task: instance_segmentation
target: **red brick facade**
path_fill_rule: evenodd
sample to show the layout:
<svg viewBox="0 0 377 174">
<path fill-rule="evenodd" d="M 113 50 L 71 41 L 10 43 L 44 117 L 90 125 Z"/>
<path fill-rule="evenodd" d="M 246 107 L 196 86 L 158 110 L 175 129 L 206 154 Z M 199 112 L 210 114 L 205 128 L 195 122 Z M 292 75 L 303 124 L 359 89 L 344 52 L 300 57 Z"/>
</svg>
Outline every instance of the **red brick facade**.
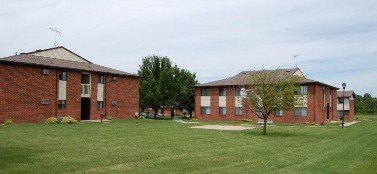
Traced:
<svg viewBox="0 0 377 174">
<path fill-rule="evenodd" d="M 337 102 L 336 88 L 326 86 L 322 84 L 318 83 L 308 83 L 307 86 L 307 116 L 295 116 L 293 111 L 283 111 L 282 116 L 270 115 L 269 119 L 273 120 L 274 122 L 295 123 L 315 122 L 315 123 L 319 124 L 327 120 L 336 120 Z M 226 86 L 226 115 L 219 115 L 219 86 L 213 86 L 211 87 L 197 87 L 195 91 L 195 107 L 196 109 L 195 114 L 197 119 L 204 120 L 234 120 L 251 119 L 255 121 L 259 118 L 252 112 L 246 108 L 253 108 L 245 99 L 242 101 L 243 105 L 242 115 L 236 115 L 235 108 L 235 93 L 234 86 Z M 203 115 L 201 112 L 201 88 L 210 88 L 210 114 Z"/>
<path fill-rule="evenodd" d="M 18 64 L 4 63 L 0 62 L 0 123 L 3 123 L 5 119 L 11 119 L 15 122 L 43 122 L 47 117 L 70 116 L 80 120 L 81 118 L 81 79 L 82 71 L 78 70 L 67 70 L 66 101 L 66 108 L 58 108 L 57 100 L 58 96 L 58 72 L 62 69 L 56 68 L 49 68 L 49 74 L 42 74 L 42 67 L 36 66 Z M 111 116 L 115 118 L 133 118 L 139 107 L 139 78 L 135 76 L 118 75 L 115 81 L 112 80 L 112 74 L 105 74 L 104 93 L 104 108 L 100 109 L 97 108 L 97 91 L 98 75 L 102 73 L 90 72 L 91 76 L 90 118 L 91 119 L 99 119 L 99 115 L 103 113 L 107 116 Z M 48 104 L 41 104 L 41 99 L 48 99 Z M 117 100 L 117 105 L 111 105 L 113 100 Z"/>
</svg>

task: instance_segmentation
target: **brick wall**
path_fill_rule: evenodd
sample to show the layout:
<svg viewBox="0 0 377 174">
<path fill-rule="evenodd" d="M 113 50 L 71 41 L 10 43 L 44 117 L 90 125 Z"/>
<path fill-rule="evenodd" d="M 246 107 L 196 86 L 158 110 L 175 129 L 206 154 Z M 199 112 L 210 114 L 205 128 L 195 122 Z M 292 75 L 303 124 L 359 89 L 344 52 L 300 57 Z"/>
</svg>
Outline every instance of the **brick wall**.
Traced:
<svg viewBox="0 0 377 174">
<path fill-rule="evenodd" d="M 49 70 L 49 74 L 43 75 L 41 67 L 33 66 L 0 63 L 0 123 L 3 123 L 5 119 L 11 119 L 15 122 L 43 122 L 47 117 L 66 116 L 70 116 L 80 120 L 81 114 L 81 71 L 67 70 L 67 85 L 66 94 L 67 100 L 66 108 L 58 109 L 57 104 L 58 74 L 58 70 L 51 68 Z M 102 112 L 115 118 L 133 118 L 139 107 L 139 78 L 135 77 L 118 76 L 117 81 L 112 81 L 112 75 L 105 75 L 104 101 L 105 109 L 97 109 L 97 93 L 98 73 L 91 72 L 91 108 L 90 113 L 91 119 L 99 119 L 99 116 Z M 41 99 L 49 99 L 49 104 L 45 105 L 41 104 Z M 118 100 L 117 106 L 111 106 L 111 100 Z"/>
<path fill-rule="evenodd" d="M 324 104 L 324 95 L 326 98 L 326 102 L 332 102 L 332 105 L 329 109 L 329 120 L 336 120 L 336 90 L 331 88 L 323 88 L 322 85 L 316 84 L 308 84 L 307 105 L 307 116 L 295 116 L 293 111 L 283 111 L 283 116 L 270 115 L 269 119 L 275 120 L 273 122 L 297 123 L 314 122 L 319 124 L 327 120 L 327 110 Z M 219 106 L 218 93 L 219 87 L 210 87 L 211 93 L 211 114 L 207 115 L 202 115 L 201 112 L 200 96 L 201 94 L 200 87 L 195 88 L 195 98 L 196 118 L 202 120 L 234 120 L 251 119 L 255 121 L 259 118 L 253 113 L 254 107 L 248 102 L 244 98 L 243 103 L 243 111 L 241 116 L 235 115 L 235 105 L 234 86 L 226 86 L 227 92 L 226 115 L 218 115 Z"/>
<path fill-rule="evenodd" d="M 5 119 L 11 119 L 15 122 L 33 122 L 42 120 L 55 115 L 57 103 L 56 102 L 57 95 L 56 90 L 56 71 L 51 69 L 48 75 L 42 74 L 42 69 L 38 67 L 24 66 L 5 64 L 0 63 L 0 123 L 3 123 Z M 49 105 L 41 105 L 41 99 L 49 99 Z"/>
</svg>

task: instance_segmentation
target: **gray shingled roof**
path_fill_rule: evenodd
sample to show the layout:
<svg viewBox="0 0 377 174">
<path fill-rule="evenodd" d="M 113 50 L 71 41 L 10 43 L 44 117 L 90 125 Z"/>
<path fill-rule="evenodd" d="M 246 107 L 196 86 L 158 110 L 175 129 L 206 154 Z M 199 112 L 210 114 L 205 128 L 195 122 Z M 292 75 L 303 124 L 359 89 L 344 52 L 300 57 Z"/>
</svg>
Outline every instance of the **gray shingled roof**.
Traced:
<svg viewBox="0 0 377 174">
<path fill-rule="evenodd" d="M 344 91 L 344 97 L 351 97 L 351 96 L 355 97 L 355 94 L 353 90 L 351 91 Z M 343 91 L 337 91 L 337 97 L 343 97 Z"/>
<path fill-rule="evenodd" d="M 224 79 L 206 83 L 200 84 L 196 86 L 198 87 L 203 87 L 222 86 L 241 86 L 248 85 L 248 81 L 247 80 L 250 75 L 259 71 L 243 71 L 238 74 L 232 77 L 231 77 Z M 325 86 L 337 89 L 336 87 L 329 85 L 313 80 L 305 78 L 301 81 L 303 84 L 312 83 L 317 83 L 322 85 Z M 293 74 L 300 69 L 297 68 L 293 68 L 295 69 L 276 69 L 279 71 L 288 73 L 289 75 L 293 75 Z"/>
<path fill-rule="evenodd" d="M 0 59 L 0 63 L 11 63 L 29 65 L 48 67 L 60 68 L 65 69 L 81 70 L 85 71 L 94 72 L 107 73 L 116 75 L 120 75 L 131 76 L 140 77 L 136 74 L 129 73 L 122 71 L 106 67 L 91 63 L 79 62 L 59 59 L 42 57 L 41 56 L 37 56 L 24 54 L 20 54 L 20 55 L 11 56 L 3 58 Z"/>
</svg>

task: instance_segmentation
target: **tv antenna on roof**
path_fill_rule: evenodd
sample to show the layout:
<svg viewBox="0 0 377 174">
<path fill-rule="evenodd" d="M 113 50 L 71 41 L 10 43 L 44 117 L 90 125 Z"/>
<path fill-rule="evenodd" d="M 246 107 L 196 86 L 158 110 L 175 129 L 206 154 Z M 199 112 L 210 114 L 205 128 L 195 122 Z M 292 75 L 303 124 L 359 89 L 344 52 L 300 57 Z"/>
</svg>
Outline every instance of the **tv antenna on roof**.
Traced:
<svg viewBox="0 0 377 174">
<path fill-rule="evenodd" d="M 297 57 L 301 55 L 297 54 L 294 54 L 292 58 L 293 60 L 294 62 L 295 60 L 295 68 L 297 68 Z"/>
<path fill-rule="evenodd" d="M 61 29 L 59 29 L 50 27 L 47 29 L 49 29 L 55 32 L 55 33 L 54 47 L 57 47 L 58 43 L 57 45 L 57 39 L 56 39 L 59 34 L 60 37 L 63 33 L 62 34 Z"/>
</svg>

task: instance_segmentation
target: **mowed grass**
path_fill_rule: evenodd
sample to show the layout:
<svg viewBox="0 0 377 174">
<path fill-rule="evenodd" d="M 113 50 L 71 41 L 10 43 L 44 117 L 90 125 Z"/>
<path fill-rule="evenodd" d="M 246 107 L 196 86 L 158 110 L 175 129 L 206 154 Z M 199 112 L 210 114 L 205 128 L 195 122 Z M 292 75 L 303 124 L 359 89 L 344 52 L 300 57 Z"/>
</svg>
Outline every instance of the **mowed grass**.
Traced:
<svg viewBox="0 0 377 174">
<path fill-rule="evenodd" d="M 377 120 L 369 120 L 370 117 L 358 116 L 361 121 L 353 126 L 342 129 L 336 124 L 315 127 L 300 125 L 279 125 L 269 126 L 267 130 L 268 136 L 262 136 L 260 128 L 252 130 L 238 131 L 226 131 L 193 129 L 189 126 L 207 124 L 243 124 L 239 122 L 202 122 L 198 124 L 183 124 L 168 120 L 114 120 L 107 124 L 83 122 L 71 125 L 24 124 L 0 125 L 0 173 L 301 173 L 377 173 Z"/>
</svg>

